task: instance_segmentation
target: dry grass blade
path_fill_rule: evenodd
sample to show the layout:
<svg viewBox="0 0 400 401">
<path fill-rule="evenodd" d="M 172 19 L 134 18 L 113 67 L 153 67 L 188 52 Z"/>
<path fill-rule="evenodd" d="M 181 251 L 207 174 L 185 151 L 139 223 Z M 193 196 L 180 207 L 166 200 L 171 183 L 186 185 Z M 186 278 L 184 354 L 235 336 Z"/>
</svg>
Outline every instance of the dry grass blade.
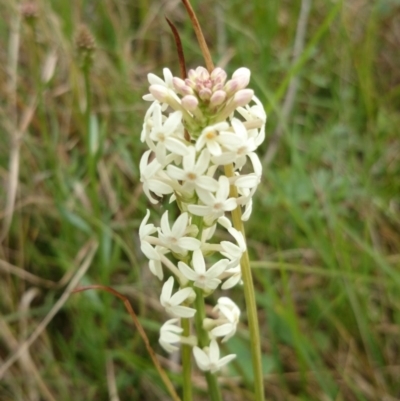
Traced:
<svg viewBox="0 0 400 401">
<path fill-rule="evenodd" d="M 180 70 L 181 78 L 184 79 L 187 77 L 186 65 L 185 60 L 182 44 L 179 34 L 176 27 L 175 26 L 167 17 L 166 20 L 172 31 L 174 38 L 178 54 Z"/>
<path fill-rule="evenodd" d="M 57 283 L 50 280 L 44 279 L 24 270 L 17 266 L 15 266 L 4 260 L 0 260 L 0 271 L 3 271 L 7 273 L 12 274 L 34 285 L 41 286 L 47 288 L 53 288 L 58 286 Z"/>
<path fill-rule="evenodd" d="M 35 341 L 45 329 L 49 323 L 62 307 L 68 299 L 73 290 L 87 271 L 90 266 L 98 247 L 98 243 L 92 240 L 83 247 L 86 251 L 86 256 L 84 260 L 77 270 L 76 274 L 74 276 L 60 298 L 42 321 L 28 338 L 20 346 L 14 354 L 10 356 L 0 368 L 0 380 L 7 371 L 26 351 Z"/>
<path fill-rule="evenodd" d="M 76 293 L 92 289 L 97 289 L 109 292 L 113 295 L 122 300 L 137 329 L 145 344 L 147 350 L 162 380 L 169 392 L 174 401 L 180 401 L 180 398 L 177 393 L 173 385 L 165 371 L 158 360 L 156 355 L 150 344 L 149 340 L 133 309 L 127 297 L 110 287 L 102 285 L 91 285 L 89 286 L 81 287 L 74 290 L 73 293 Z"/>
<path fill-rule="evenodd" d="M 115 376 L 115 373 L 113 361 L 111 357 L 108 357 L 106 363 L 107 381 L 109 396 L 109 400 L 112 401 L 120 401 L 118 394 Z"/>
<path fill-rule="evenodd" d="M 214 68 L 214 64 L 208 47 L 203 34 L 200 24 L 194 11 L 189 1 L 190 0 L 182 0 L 183 3 L 186 9 L 193 26 L 198 42 L 204 58 L 206 67 L 211 74 Z"/>
<path fill-rule="evenodd" d="M 299 76 L 295 76 L 291 79 L 284 101 L 280 121 L 272 137 L 270 144 L 264 157 L 263 161 L 267 166 L 271 163 L 275 156 L 279 146 L 279 143 L 284 131 L 284 126 L 293 108 L 299 84 Z M 303 52 L 309 14 L 311 7 L 311 0 L 302 0 L 301 7 L 296 30 L 296 34 L 293 52 L 293 66 L 298 62 L 302 52 Z"/>
</svg>

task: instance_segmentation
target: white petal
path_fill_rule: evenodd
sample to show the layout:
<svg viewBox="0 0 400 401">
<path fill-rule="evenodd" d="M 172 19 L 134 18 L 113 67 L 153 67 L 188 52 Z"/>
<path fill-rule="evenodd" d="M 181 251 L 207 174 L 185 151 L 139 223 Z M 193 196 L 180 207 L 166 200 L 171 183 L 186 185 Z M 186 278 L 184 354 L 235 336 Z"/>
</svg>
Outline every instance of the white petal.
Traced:
<svg viewBox="0 0 400 401">
<path fill-rule="evenodd" d="M 217 363 L 219 359 L 220 352 L 218 344 L 216 340 L 211 340 L 209 350 L 210 362 L 213 363 L 211 362 Z"/>
<path fill-rule="evenodd" d="M 224 211 L 231 211 L 237 208 L 237 203 L 236 198 L 228 198 L 224 203 Z"/>
<path fill-rule="evenodd" d="M 170 185 L 163 181 L 156 179 L 149 179 L 147 183 L 150 190 L 157 194 L 165 195 L 173 193 L 173 189 Z"/>
<path fill-rule="evenodd" d="M 161 280 L 163 279 L 163 272 L 161 262 L 154 260 L 150 260 L 149 263 L 149 268 L 151 272 Z"/>
<path fill-rule="evenodd" d="M 177 167 L 173 165 L 168 165 L 167 169 L 167 173 L 171 179 L 178 180 L 183 181 L 181 180 L 186 180 L 187 176 L 186 177 L 186 172 L 180 168 Z"/>
<path fill-rule="evenodd" d="M 207 149 L 204 149 L 200 155 L 196 163 L 196 172 L 200 175 L 204 174 L 207 169 L 208 169 L 210 160 L 210 154 Z"/>
<path fill-rule="evenodd" d="M 224 272 L 229 262 L 227 259 L 222 259 L 214 264 L 210 269 L 208 269 L 206 274 L 207 278 L 215 278 L 217 277 Z"/>
<path fill-rule="evenodd" d="M 205 371 L 209 370 L 210 361 L 209 358 L 205 352 L 198 347 L 196 346 L 194 347 L 193 348 L 193 352 L 196 362 L 198 366 L 201 370 Z"/>
<path fill-rule="evenodd" d="M 198 188 L 197 191 L 196 191 L 201 201 L 206 205 L 210 206 L 214 205 L 215 202 L 216 204 L 216 200 L 215 198 L 207 188 L 206 189 Z"/>
<path fill-rule="evenodd" d="M 172 292 L 174 283 L 174 279 L 172 276 L 164 283 L 161 294 L 160 299 L 161 304 L 163 305 L 164 301 L 168 301 L 171 297 Z"/>
<path fill-rule="evenodd" d="M 222 337 L 227 335 L 233 331 L 231 330 L 235 328 L 234 327 L 231 323 L 225 323 L 224 325 L 218 326 L 211 330 L 211 334 L 216 337 Z"/>
<path fill-rule="evenodd" d="M 249 153 L 248 156 L 252 163 L 254 172 L 257 176 L 261 176 L 262 174 L 262 165 L 257 154 L 253 152 Z"/>
<path fill-rule="evenodd" d="M 160 337 L 159 342 L 162 347 L 166 352 L 171 353 L 179 350 L 179 347 L 175 345 L 173 345 L 169 343 L 164 341 L 163 341 Z"/>
<path fill-rule="evenodd" d="M 169 223 L 168 210 L 163 213 L 161 220 L 161 227 L 162 233 L 166 236 L 172 236 L 172 234 Z"/>
<path fill-rule="evenodd" d="M 196 152 L 194 147 L 193 146 L 189 146 L 191 147 L 188 147 L 188 153 L 187 155 L 183 157 L 182 164 L 183 164 L 183 168 L 185 171 L 186 172 L 192 171 L 194 169 L 195 163 Z"/>
<path fill-rule="evenodd" d="M 193 251 L 194 251 L 200 248 L 201 242 L 197 239 L 190 237 L 183 237 L 178 240 L 178 246 L 186 250 Z"/>
<path fill-rule="evenodd" d="M 236 354 L 231 354 L 221 358 L 218 362 L 218 367 L 221 368 L 227 364 L 231 361 L 236 358 Z"/>
<path fill-rule="evenodd" d="M 173 153 L 182 156 L 184 156 L 188 154 L 188 147 L 181 141 L 175 138 L 171 137 L 170 137 L 165 140 L 165 145 L 168 150 Z"/>
<path fill-rule="evenodd" d="M 178 267 L 180 271 L 185 277 L 191 281 L 193 281 L 197 280 L 198 276 L 198 274 L 186 264 L 185 263 L 180 261 L 179 263 L 178 261 Z"/>
<path fill-rule="evenodd" d="M 225 281 L 221 287 L 222 290 L 226 290 L 231 288 L 238 284 L 241 279 L 241 274 L 235 274 Z"/>
<path fill-rule="evenodd" d="M 196 310 L 195 309 L 184 306 L 177 305 L 179 306 L 174 306 L 170 308 L 166 308 L 167 312 L 168 312 L 175 316 L 183 318 L 190 318 L 194 316 L 196 312 Z"/>
<path fill-rule="evenodd" d="M 154 74 L 153 73 L 149 73 L 147 77 L 148 77 L 148 82 L 153 85 L 154 84 L 162 85 L 165 86 L 165 82 L 160 78 Z"/>
<path fill-rule="evenodd" d="M 225 200 L 228 198 L 229 194 L 230 186 L 229 179 L 225 176 L 221 175 L 223 176 L 220 176 L 218 181 L 219 183 L 219 187 L 216 193 L 216 198 L 221 201 L 221 200 Z"/>
<path fill-rule="evenodd" d="M 173 225 L 172 230 L 171 229 L 172 234 L 175 238 L 179 238 L 183 236 L 186 230 L 188 222 L 188 212 L 187 214 L 186 212 L 181 214 Z"/>
<path fill-rule="evenodd" d="M 231 222 L 227 217 L 223 216 L 218 219 L 218 223 L 224 227 L 224 228 L 228 229 L 233 226 Z"/>
<path fill-rule="evenodd" d="M 229 254 L 230 257 L 236 259 L 240 258 L 241 257 L 243 252 L 241 249 L 241 248 L 229 241 L 221 241 L 221 243 L 220 243 L 225 253 Z"/>
<path fill-rule="evenodd" d="M 208 206 L 196 205 L 188 205 L 188 208 L 189 212 L 197 216 L 205 216 L 211 213 L 212 209 L 212 208 Z"/>
<path fill-rule="evenodd" d="M 212 162 L 216 164 L 217 165 L 226 165 L 235 162 L 237 157 L 237 154 L 233 152 L 223 152 L 221 155 L 212 157 Z"/>
<path fill-rule="evenodd" d="M 204 190 L 209 190 L 207 191 L 215 192 L 218 188 L 218 182 L 213 178 L 206 176 L 201 176 L 197 178 L 196 182 L 196 186 Z"/>
<path fill-rule="evenodd" d="M 143 253 L 148 259 L 152 260 L 152 259 L 156 260 L 160 260 L 160 256 L 153 246 L 152 246 L 146 241 L 142 241 L 141 245 L 141 249 Z"/>
<path fill-rule="evenodd" d="M 204 257 L 200 249 L 199 250 L 195 250 L 193 253 L 192 261 L 194 270 L 199 274 L 204 274 L 206 271 Z"/>
<path fill-rule="evenodd" d="M 236 181 L 235 179 L 235 184 L 237 187 L 248 188 L 252 188 L 258 185 L 259 181 L 260 181 L 259 176 L 258 176 L 255 174 L 249 174 L 247 175 L 239 176 L 239 177 Z"/>
<path fill-rule="evenodd" d="M 171 305 L 179 305 L 183 302 L 189 297 L 193 294 L 193 290 L 191 287 L 187 287 L 178 291 L 171 297 L 169 302 L 170 302 Z"/>
<path fill-rule="evenodd" d="M 215 156 L 219 156 L 222 153 L 220 145 L 217 142 L 213 141 L 208 141 L 207 143 L 207 147 L 211 154 L 211 155 Z"/>
</svg>

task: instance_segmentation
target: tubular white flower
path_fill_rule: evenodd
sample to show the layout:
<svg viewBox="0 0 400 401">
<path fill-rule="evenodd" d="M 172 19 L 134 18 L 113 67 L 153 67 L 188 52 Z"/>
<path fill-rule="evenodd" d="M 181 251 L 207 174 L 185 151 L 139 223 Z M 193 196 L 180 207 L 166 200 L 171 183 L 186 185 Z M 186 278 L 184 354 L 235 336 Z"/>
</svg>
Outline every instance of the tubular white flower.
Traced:
<svg viewBox="0 0 400 401">
<path fill-rule="evenodd" d="M 192 261 L 193 269 L 191 268 L 185 263 L 181 261 L 177 264 L 180 271 L 188 280 L 193 281 L 194 286 L 198 287 L 208 292 L 215 290 L 222 281 L 218 278 L 225 270 L 228 265 L 229 261 L 228 259 L 222 259 L 217 262 L 207 270 L 203 254 L 201 250 L 197 250 L 193 252 L 193 256 Z"/>
<path fill-rule="evenodd" d="M 240 283 L 241 283 L 241 279 L 242 277 L 241 272 L 240 261 L 238 260 L 233 261 L 235 262 L 236 266 L 232 268 L 227 268 L 225 272 L 224 273 L 225 276 L 229 276 L 229 278 L 225 280 L 221 286 L 222 291 L 223 290 L 227 290 L 234 287 L 235 286 Z"/>
<path fill-rule="evenodd" d="M 157 143 L 156 148 L 156 153 L 166 153 L 166 150 L 178 155 L 183 156 L 188 153 L 188 148 L 184 141 L 182 121 L 182 111 L 176 111 L 170 114 L 164 121 L 160 105 L 155 104 L 152 117 L 153 126 L 147 138 L 145 138 L 153 142 Z M 153 144 L 149 143 L 150 147 Z"/>
<path fill-rule="evenodd" d="M 197 151 L 201 150 L 205 145 L 213 156 L 219 156 L 222 152 L 221 147 L 219 141 L 219 131 L 225 131 L 229 128 L 229 124 L 226 122 L 221 122 L 216 124 L 208 126 L 202 130 L 201 136 L 197 139 L 195 147 Z"/>
<path fill-rule="evenodd" d="M 218 183 L 214 178 L 204 175 L 209 166 L 210 159 L 210 155 L 207 150 L 203 150 L 196 162 L 196 153 L 195 148 L 192 146 L 188 148 L 188 154 L 183 157 L 182 165 L 183 169 L 173 165 L 169 165 L 167 168 L 168 175 L 173 179 L 183 181 L 183 189 L 187 191 L 192 192 L 198 188 L 206 190 L 215 191 L 218 189 Z"/>
<path fill-rule="evenodd" d="M 175 344 L 180 342 L 181 336 L 179 335 L 183 332 L 182 328 L 176 325 L 180 319 L 174 318 L 166 321 L 160 329 L 160 333 L 159 342 L 162 347 L 168 352 L 171 353 L 180 349 Z"/>
<path fill-rule="evenodd" d="M 228 297 L 222 297 L 218 299 L 217 304 L 213 310 L 218 312 L 219 316 L 215 321 L 218 324 L 210 332 L 211 335 L 215 337 L 224 337 L 221 342 L 226 342 L 235 334 L 239 320 L 240 316 L 240 310 L 236 304 Z"/>
<path fill-rule="evenodd" d="M 156 246 L 155 249 L 156 254 L 157 252 L 158 258 L 156 259 L 151 259 L 150 257 L 149 264 L 149 268 L 152 273 L 160 279 L 158 280 L 162 280 L 164 275 L 163 273 L 162 264 L 162 255 L 164 255 L 170 251 L 166 248 L 160 246 Z"/>
<path fill-rule="evenodd" d="M 246 251 L 247 247 L 242 233 L 233 227 L 228 229 L 228 231 L 235 239 L 238 245 L 236 245 L 229 241 L 222 241 L 221 244 L 224 252 L 220 253 L 232 259 L 240 259 L 243 253 Z"/>
<path fill-rule="evenodd" d="M 139 228 L 139 237 L 141 240 L 145 237 L 151 235 L 156 232 L 157 232 L 157 230 L 154 225 L 155 224 L 147 224 L 147 222 L 150 216 L 150 211 L 148 208 L 146 211 L 146 214 Z"/>
<path fill-rule="evenodd" d="M 193 214 L 199 216 L 207 216 L 206 223 L 211 224 L 215 220 L 224 215 L 225 211 L 233 211 L 237 206 L 236 198 L 228 198 L 229 194 L 230 186 L 228 178 L 225 176 L 220 176 L 218 183 L 219 186 L 214 197 L 209 191 L 206 191 L 201 188 L 197 190 L 197 194 L 204 205 L 189 205 L 188 210 Z"/>
<path fill-rule="evenodd" d="M 189 217 L 188 213 L 181 214 L 173 225 L 171 230 L 168 215 L 168 210 L 163 215 L 161 219 L 161 228 L 158 229 L 159 238 L 162 242 L 164 246 L 172 250 L 172 252 L 180 254 L 185 254 L 189 251 L 194 251 L 200 247 L 201 243 L 198 239 L 190 237 L 185 236 L 186 231 L 188 227 Z"/>
<path fill-rule="evenodd" d="M 236 358 L 236 354 L 231 354 L 224 357 L 220 359 L 220 350 L 217 341 L 213 339 L 210 343 L 210 347 L 205 347 L 203 350 L 198 347 L 197 346 L 193 348 L 193 353 L 197 364 L 199 368 L 203 371 L 210 371 L 212 374 L 218 371 L 224 366 L 235 358 Z"/>
<path fill-rule="evenodd" d="M 148 77 L 148 81 L 150 85 L 159 85 L 164 87 L 167 89 L 172 89 L 173 87 L 173 76 L 171 72 L 168 68 L 164 68 L 163 70 L 164 80 L 163 80 L 154 74 L 149 72 Z M 154 101 L 155 99 L 153 95 L 152 94 L 148 94 L 144 96 L 143 95 L 143 99 L 147 101 Z"/>
<path fill-rule="evenodd" d="M 190 318 L 194 316 L 196 312 L 196 310 L 192 308 L 185 306 L 180 305 L 186 300 L 195 298 L 195 292 L 191 287 L 187 287 L 177 291 L 173 296 L 172 294 L 174 282 L 174 278 L 171 276 L 165 283 L 163 286 L 160 298 L 161 305 L 165 308 L 166 312 L 176 317 L 185 318 Z"/>
</svg>

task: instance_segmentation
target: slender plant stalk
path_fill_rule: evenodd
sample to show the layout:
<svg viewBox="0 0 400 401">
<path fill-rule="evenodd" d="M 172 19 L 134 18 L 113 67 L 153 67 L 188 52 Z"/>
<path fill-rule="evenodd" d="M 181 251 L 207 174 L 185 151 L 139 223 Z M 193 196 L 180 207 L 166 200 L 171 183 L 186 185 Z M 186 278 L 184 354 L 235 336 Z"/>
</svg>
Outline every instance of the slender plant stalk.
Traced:
<svg viewBox="0 0 400 401">
<path fill-rule="evenodd" d="M 254 287 L 250 264 L 249 256 L 246 249 L 241 259 L 241 268 L 243 283 L 246 307 L 248 318 L 248 322 L 250 337 L 250 343 L 254 376 L 254 383 L 255 401 L 264 401 L 265 397 L 264 392 L 263 374 L 261 356 L 261 348 L 257 310 Z M 242 219 L 242 213 L 240 207 L 238 207 L 232 211 L 232 218 L 234 226 L 236 229 L 242 232 L 244 238 L 246 239 L 245 231 Z M 225 173 L 227 177 L 234 177 L 234 170 L 232 164 L 225 166 Z M 237 198 L 239 196 L 235 186 L 231 186 L 230 196 Z"/>
<path fill-rule="evenodd" d="M 242 277 L 244 285 L 244 291 L 248 320 L 254 379 L 255 401 L 265 401 L 261 355 L 261 350 L 258 320 L 254 288 L 250 265 L 249 256 L 247 250 L 243 254 L 241 261 L 241 265 Z M 182 0 L 190 18 L 209 73 L 214 69 L 214 66 L 209 49 L 205 40 L 201 27 L 189 0 Z M 232 219 L 235 228 L 242 232 L 244 238 L 246 239 L 244 227 L 241 219 L 242 215 L 240 207 L 237 207 L 232 213 Z M 234 174 L 233 164 L 225 166 L 225 175 L 233 178 Z M 231 196 L 237 198 L 238 194 L 236 187 L 231 186 Z M 199 305 L 197 305 L 197 315 L 199 315 Z"/>
<path fill-rule="evenodd" d="M 188 345 L 182 344 L 182 357 L 183 379 L 183 401 L 192 401 L 193 398 L 192 393 L 191 367 L 191 355 L 192 347 Z M 183 336 L 188 337 L 190 336 L 190 319 L 182 319 L 181 323 L 183 330 Z"/>
<path fill-rule="evenodd" d="M 203 328 L 203 321 L 206 316 L 205 311 L 205 305 L 203 293 L 201 289 L 196 289 L 195 287 L 196 297 L 195 303 L 196 309 L 195 320 L 196 330 L 199 342 L 200 347 L 202 348 L 209 345 L 209 339 L 208 334 Z M 210 400 L 213 401 L 222 401 L 222 399 L 216 375 L 210 372 L 205 372 L 205 375 L 208 387 Z"/>
<path fill-rule="evenodd" d="M 89 158 L 89 162 L 88 169 L 89 177 L 92 182 L 95 182 L 95 159 L 92 153 L 91 144 L 91 123 L 92 101 L 90 79 L 90 65 L 84 65 L 83 70 L 85 89 L 86 106 L 85 113 L 85 122 L 86 132 L 87 146 Z"/>
</svg>

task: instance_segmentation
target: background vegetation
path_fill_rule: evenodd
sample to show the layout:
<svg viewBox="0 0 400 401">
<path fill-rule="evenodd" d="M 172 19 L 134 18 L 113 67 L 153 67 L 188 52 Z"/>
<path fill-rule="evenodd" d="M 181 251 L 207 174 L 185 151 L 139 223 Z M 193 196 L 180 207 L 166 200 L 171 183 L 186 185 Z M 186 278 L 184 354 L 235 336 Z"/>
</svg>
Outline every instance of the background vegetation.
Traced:
<svg viewBox="0 0 400 401">
<path fill-rule="evenodd" d="M 0 399 L 4 401 L 75 400 L 165 400 L 169 399 L 140 338 L 121 302 L 109 294 L 92 291 L 63 297 L 66 287 L 83 276 L 81 284 L 108 284 L 129 297 L 160 359 L 179 389 L 181 381 L 178 358 L 168 358 L 157 343 L 159 326 L 166 318 L 158 303 L 160 284 L 151 274 L 140 251 L 137 230 L 148 206 L 139 181 L 138 162 L 144 147 L 138 140 L 147 104 L 140 99 L 147 91 L 146 73 L 160 74 L 166 65 L 179 74 L 174 42 L 164 18 L 166 14 L 180 29 L 189 68 L 203 64 L 191 27 L 179 0 L 74 0 L 68 1 L 42 0 L 25 7 L 23 16 L 17 0 L 1 0 L 0 7 L 0 108 L 2 133 L 0 137 L 0 226 Z M 269 400 L 400 401 L 400 81 L 400 2 L 396 0 L 250 0 L 192 0 L 217 63 L 231 72 L 242 65 L 252 69 L 252 85 L 269 114 L 267 141 L 259 151 L 265 166 L 264 180 L 256 196 L 253 216 L 247 224 L 254 270 L 261 328 L 266 390 Z M 240 354 L 224 380 L 224 400 L 249 400 L 250 360 L 245 315 L 236 338 L 227 343 L 226 350 Z M 85 23 L 97 41 L 86 89 L 81 55 L 74 42 L 80 25 Z M 207 400 L 204 378 L 197 372 L 193 378 L 198 400 Z M 28 350 L 21 348 L 33 331 L 37 338 Z M 239 287 L 230 294 L 241 306 L 244 301 Z M 19 351 L 20 358 L 6 370 L 6 361 Z M 91 116 L 85 113 L 88 92 L 91 100 Z M 162 213 L 163 205 L 158 206 L 153 218 Z"/>
</svg>

